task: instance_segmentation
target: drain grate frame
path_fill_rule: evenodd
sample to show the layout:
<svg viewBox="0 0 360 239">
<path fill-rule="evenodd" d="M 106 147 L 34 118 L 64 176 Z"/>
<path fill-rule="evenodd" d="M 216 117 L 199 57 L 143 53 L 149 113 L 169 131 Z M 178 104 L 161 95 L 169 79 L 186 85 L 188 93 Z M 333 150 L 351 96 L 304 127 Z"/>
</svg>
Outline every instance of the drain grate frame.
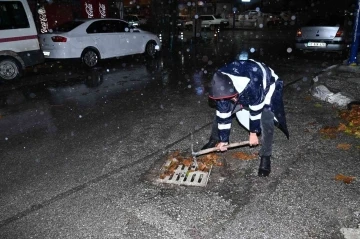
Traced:
<svg viewBox="0 0 360 239">
<path fill-rule="evenodd" d="M 205 187 L 207 184 L 209 180 L 210 174 L 212 169 L 211 165 L 208 172 L 203 171 L 195 170 L 196 168 L 194 164 L 187 166 L 181 164 L 180 163 L 176 169 L 175 169 L 173 174 L 169 176 L 165 176 L 162 180 L 159 176 L 156 181 L 159 183 L 163 183 L 180 185 Z M 171 163 L 171 160 L 167 160 L 163 166 L 160 171 L 164 171 Z"/>
</svg>

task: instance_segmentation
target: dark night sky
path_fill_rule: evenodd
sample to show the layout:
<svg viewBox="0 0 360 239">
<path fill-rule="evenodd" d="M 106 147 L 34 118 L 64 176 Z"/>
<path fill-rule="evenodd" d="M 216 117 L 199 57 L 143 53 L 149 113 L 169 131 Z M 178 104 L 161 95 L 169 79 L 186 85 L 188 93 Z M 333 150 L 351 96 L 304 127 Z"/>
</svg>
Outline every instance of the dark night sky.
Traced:
<svg viewBox="0 0 360 239">
<path fill-rule="evenodd" d="M 261 1 L 263 4 L 262 10 L 265 12 L 270 10 L 273 11 L 285 10 L 280 8 L 290 8 L 289 10 L 305 11 L 312 12 L 333 12 L 341 10 L 349 9 L 350 6 L 356 4 L 357 0 L 251 0 L 251 3 L 241 3 L 247 6 L 248 9 L 254 9 L 261 6 Z"/>
</svg>

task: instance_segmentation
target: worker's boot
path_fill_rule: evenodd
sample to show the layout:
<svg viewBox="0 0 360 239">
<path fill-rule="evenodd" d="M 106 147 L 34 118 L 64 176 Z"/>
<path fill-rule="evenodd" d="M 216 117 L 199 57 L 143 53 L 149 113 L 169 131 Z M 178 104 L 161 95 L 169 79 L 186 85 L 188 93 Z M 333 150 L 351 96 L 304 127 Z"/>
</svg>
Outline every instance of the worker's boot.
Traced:
<svg viewBox="0 0 360 239">
<path fill-rule="evenodd" d="M 219 143 L 219 140 L 218 139 L 210 138 L 210 139 L 202 148 L 202 150 L 205 149 L 216 147 L 217 143 Z"/>
<path fill-rule="evenodd" d="M 215 115 L 213 122 L 211 131 L 211 135 L 209 141 L 202 147 L 202 151 L 204 149 L 212 148 L 216 146 L 220 141 L 219 137 L 218 126 L 216 119 L 216 117 Z"/>
<path fill-rule="evenodd" d="M 269 175 L 271 171 L 271 163 L 270 156 L 261 156 L 260 160 L 260 164 L 258 172 L 258 176 L 261 177 L 265 177 L 269 176 Z"/>
</svg>

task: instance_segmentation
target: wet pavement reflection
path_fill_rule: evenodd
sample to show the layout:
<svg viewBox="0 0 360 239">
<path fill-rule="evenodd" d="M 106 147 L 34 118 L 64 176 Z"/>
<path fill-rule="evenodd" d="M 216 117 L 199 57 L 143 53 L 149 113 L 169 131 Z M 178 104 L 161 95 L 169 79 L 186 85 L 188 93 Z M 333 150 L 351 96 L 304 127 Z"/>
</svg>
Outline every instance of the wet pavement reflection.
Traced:
<svg viewBox="0 0 360 239">
<path fill-rule="evenodd" d="M 44 129 L 49 133 L 56 132 L 56 127 L 51 117 L 61 108 L 82 109 L 98 107 L 98 105 L 105 104 L 110 100 L 126 98 L 130 94 L 141 94 L 145 92 L 157 91 L 176 92 L 186 90 L 192 94 L 204 94 L 206 75 L 212 66 L 203 54 L 196 54 L 193 49 L 187 48 L 184 52 L 180 51 L 172 52 L 164 52 L 155 58 L 146 58 L 142 56 L 127 57 L 123 59 L 115 59 L 102 62 L 99 67 L 92 69 L 82 68 L 79 62 L 48 62 L 42 66 L 32 69 L 21 81 L 2 84 L 0 92 L 0 115 L 1 119 L 0 132 L 2 139 L 31 130 Z"/>
<path fill-rule="evenodd" d="M 57 130 L 51 120 L 54 109 L 58 107 L 75 107 L 83 109 L 97 107 L 97 105 L 105 104 L 111 99 L 121 99 L 125 101 L 129 94 L 141 94 L 147 92 L 163 92 L 163 94 L 172 94 L 176 93 L 201 95 L 206 94 L 208 85 L 211 77 L 218 67 L 233 60 L 243 48 L 253 50 L 249 57 L 274 64 L 288 63 L 290 59 L 294 59 L 294 55 L 289 51 L 292 41 L 292 31 L 280 33 L 273 32 L 278 42 L 271 42 L 265 33 L 257 31 L 234 32 L 229 31 L 223 33 L 222 39 L 215 41 L 208 39 L 204 39 L 200 42 L 182 43 L 171 49 L 165 45 L 160 55 L 154 58 L 148 58 L 142 55 L 131 56 L 102 61 L 98 67 L 93 69 L 84 68 L 79 61 L 74 60 L 45 62 L 47 63 L 29 69 L 21 80 L 14 82 L 0 82 L 0 137 L 21 133 L 33 128 L 46 128 L 46 132 L 53 132 Z"/>
</svg>

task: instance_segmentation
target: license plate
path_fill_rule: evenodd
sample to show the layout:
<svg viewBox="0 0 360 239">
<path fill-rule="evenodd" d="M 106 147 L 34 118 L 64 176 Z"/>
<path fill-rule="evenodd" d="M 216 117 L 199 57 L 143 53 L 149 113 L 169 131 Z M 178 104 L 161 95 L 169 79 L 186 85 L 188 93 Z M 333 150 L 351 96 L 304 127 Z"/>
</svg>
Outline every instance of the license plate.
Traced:
<svg viewBox="0 0 360 239">
<path fill-rule="evenodd" d="M 50 56 L 50 52 L 44 51 L 43 50 L 43 55 L 46 56 Z"/>
<path fill-rule="evenodd" d="M 326 43 L 318 42 L 308 42 L 307 46 L 312 47 L 326 47 Z"/>
</svg>

